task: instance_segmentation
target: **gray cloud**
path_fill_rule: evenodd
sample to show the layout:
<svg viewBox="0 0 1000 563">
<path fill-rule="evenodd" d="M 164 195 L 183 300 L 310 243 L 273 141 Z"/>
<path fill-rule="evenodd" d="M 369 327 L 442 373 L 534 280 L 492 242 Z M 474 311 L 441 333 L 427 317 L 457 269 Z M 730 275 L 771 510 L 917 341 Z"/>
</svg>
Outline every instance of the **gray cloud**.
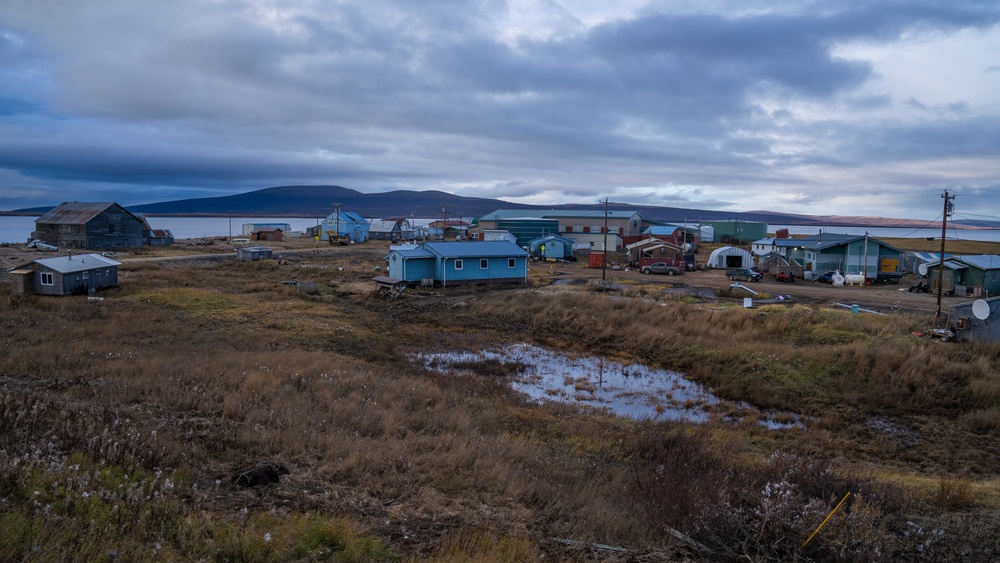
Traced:
<svg viewBox="0 0 1000 563">
<path fill-rule="evenodd" d="M 572 4 L 541 3 L 536 26 L 550 32 L 514 39 L 499 28 L 514 8 L 499 1 L 398 2 L 269 4 L 237 0 L 221 3 L 107 0 L 66 4 L 14 2 L 0 8 L 0 113 L 0 209 L 57 202 L 66 191 L 99 192 L 126 203 L 238 192 L 284 183 L 336 183 L 361 190 L 440 189 L 483 197 L 597 200 L 608 193 L 639 204 L 686 204 L 744 210 L 760 207 L 759 189 L 771 190 L 776 211 L 803 212 L 849 190 L 845 177 L 862 190 L 939 189 L 947 175 L 924 162 L 963 158 L 969 166 L 998 159 L 997 107 L 959 96 L 939 103 L 922 94 L 873 90 L 881 79 L 875 61 L 835 56 L 836 47 L 847 44 L 888 48 L 912 36 L 946 37 L 966 28 L 994 34 L 1000 13 L 992 4 L 908 2 L 780 4 L 720 3 L 700 11 L 623 13 L 588 28 L 574 18 Z M 998 184 L 994 165 L 966 178 L 968 188 Z M 882 172 L 869 184 L 872 166 L 889 170 L 921 169 L 926 175 Z M 986 81 L 995 76 L 984 53 L 982 63 Z"/>
</svg>

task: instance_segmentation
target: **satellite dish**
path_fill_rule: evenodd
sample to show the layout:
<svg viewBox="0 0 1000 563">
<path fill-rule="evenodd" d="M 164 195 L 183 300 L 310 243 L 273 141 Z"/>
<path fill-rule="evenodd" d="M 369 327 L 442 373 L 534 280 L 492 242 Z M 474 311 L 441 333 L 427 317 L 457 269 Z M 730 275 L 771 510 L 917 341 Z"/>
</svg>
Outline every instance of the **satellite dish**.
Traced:
<svg viewBox="0 0 1000 563">
<path fill-rule="evenodd" d="M 927 264 L 924 263 L 920 263 L 918 267 L 918 272 L 920 276 L 926 276 L 928 272 L 928 268 Z"/>
<path fill-rule="evenodd" d="M 985 300 L 979 299 L 974 301 L 972 305 L 972 313 L 974 317 L 980 320 L 986 320 L 990 315 L 990 306 Z"/>
</svg>

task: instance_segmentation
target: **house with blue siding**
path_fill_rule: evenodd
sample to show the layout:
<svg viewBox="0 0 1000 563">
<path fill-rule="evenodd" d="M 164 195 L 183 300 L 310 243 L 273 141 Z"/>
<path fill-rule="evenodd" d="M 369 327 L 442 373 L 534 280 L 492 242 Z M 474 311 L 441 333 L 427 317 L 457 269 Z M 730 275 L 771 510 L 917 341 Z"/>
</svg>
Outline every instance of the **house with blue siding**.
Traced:
<svg viewBox="0 0 1000 563">
<path fill-rule="evenodd" d="M 369 222 L 360 215 L 354 212 L 344 211 L 337 212 L 335 211 L 324 219 L 321 228 L 321 239 L 329 241 L 331 236 L 338 237 L 344 237 L 354 242 L 363 242 L 368 240 L 370 226 Z"/>
<path fill-rule="evenodd" d="M 531 254 L 542 260 L 565 260 L 573 258 L 573 253 L 574 241 L 558 235 L 548 235 L 528 241 L 529 247 Z"/>
<path fill-rule="evenodd" d="M 389 277 L 415 283 L 429 278 L 442 287 L 467 283 L 489 283 L 526 282 L 529 252 L 508 241 L 487 242 L 426 242 L 418 246 L 395 247 L 386 257 Z"/>
</svg>

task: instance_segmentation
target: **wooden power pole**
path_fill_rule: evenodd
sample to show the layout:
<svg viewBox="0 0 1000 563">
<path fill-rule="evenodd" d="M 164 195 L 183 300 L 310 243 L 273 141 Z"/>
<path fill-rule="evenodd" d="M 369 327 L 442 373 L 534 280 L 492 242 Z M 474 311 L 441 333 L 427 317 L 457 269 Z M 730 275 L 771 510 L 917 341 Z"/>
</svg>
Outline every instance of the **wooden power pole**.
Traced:
<svg viewBox="0 0 1000 563">
<path fill-rule="evenodd" d="M 602 262 L 602 281 L 606 281 L 606 271 L 608 256 L 607 248 L 608 228 L 608 198 L 605 198 L 604 203 L 604 229 L 603 227 L 604 235 L 603 251 Z"/>
<path fill-rule="evenodd" d="M 944 279 L 945 248 L 946 238 L 947 220 L 953 209 L 953 202 L 954 196 L 950 196 L 946 189 L 942 196 L 944 203 L 942 221 L 942 229 L 938 276 L 937 303 L 934 326 L 937 327 L 938 320 L 942 315 L 942 298 L 944 291 Z"/>
</svg>

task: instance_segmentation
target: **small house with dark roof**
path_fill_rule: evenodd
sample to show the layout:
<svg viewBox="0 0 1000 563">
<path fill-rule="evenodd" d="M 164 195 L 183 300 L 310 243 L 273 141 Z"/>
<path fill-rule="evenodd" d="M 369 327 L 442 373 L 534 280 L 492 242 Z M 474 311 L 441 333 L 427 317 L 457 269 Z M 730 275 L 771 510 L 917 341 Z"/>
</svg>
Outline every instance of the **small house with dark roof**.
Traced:
<svg viewBox="0 0 1000 563">
<path fill-rule="evenodd" d="M 29 292 L 40 295 L 76 295 L 93 293 L 102 289 L 118 285 L 118 267 L 121 263 L 98 254 L 89 254 L 73 255 L 69 256 L 39 259 L 10 271 L 13 295 L 23 295 Z"/>
<path fill-rule="evenodd" d="M 256 241 L 263 241 L 278 242 L 282 241 L 284 232 L 281 228 L 271 227 L 264 227 L 252 232 L 250 239 Z"/>
<path fill-rule="evenodd" d="M 151 246 L 164 246 L 171 245 L 175 242 L 174 237 L 171 231 L 167 229 L 153 229 L 144 215 L 140 214 L 135 214 L 143 223 L 143 244 Z"/>
<path fill-rule="evenodd" d="M 427 242 L 415 247 L 410 246 L 392 249 L 387 257 L 389 277 L 413 283 L 432 278 L 436 284 L 442 286 L 473 283 L 493 283 L 526 282 L 529 252 L 508 241 L 488 242 Z"/>
<path fill-rule="evenodd" d="M 370 222 L 369 233 L 370 239 L 377 240 L 399 241 L 404 237 L 404 233 L 410 231 L 409 222 L 405 219 L 376 219 Z"/>
<path fill-rule="evenodd" d="M 122 249 L 142 246 L 144 241 L 144 221 L 116 203 L 102 202 L 64 202 L 38 218 L 35 222 L 36 228 L 30 237 L 60 248 L 83 249 Z"/>
</svg>

